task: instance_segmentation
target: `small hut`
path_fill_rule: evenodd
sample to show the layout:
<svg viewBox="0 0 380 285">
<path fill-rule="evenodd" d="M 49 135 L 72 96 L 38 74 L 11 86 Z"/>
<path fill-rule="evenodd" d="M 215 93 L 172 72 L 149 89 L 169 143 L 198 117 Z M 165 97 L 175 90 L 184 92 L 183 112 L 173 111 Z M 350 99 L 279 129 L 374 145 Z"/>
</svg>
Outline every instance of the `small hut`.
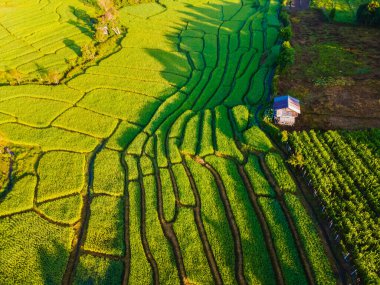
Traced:
<svg viewBox="0 0 380 285">
<path fill-rule="evenodd" d="M 293 126 L 295 122 L 295 118 L 301 113 L 300 108 L 300 101 L 288 95 L 284 96 L 275 97 L 274 99 L 274 103 L 273 107 L 274 111 L 274 120 L 277 124 L 282 125 L 284 125 Z"/>
</svg>

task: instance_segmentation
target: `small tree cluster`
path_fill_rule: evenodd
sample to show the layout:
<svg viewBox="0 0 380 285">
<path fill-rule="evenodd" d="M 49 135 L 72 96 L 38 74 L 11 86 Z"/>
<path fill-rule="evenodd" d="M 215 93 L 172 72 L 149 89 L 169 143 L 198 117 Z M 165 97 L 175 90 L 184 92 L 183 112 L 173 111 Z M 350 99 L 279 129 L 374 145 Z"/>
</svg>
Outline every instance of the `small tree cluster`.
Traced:
<svg viewBox="0 0 380 285">
<path fill-rule="evenodd" d="M 102 13 L 96 26 L 95 25 L 96 30 L 95 37 L 98 42 L 104 42 L 112 32 L 118 36 L 121 32 L 119 28 L 119 16 L 118 11 L 113 0 L 98 0 L 98 5 L 101 9 Z"/>
<path fill-rule="evenodd" d="M 295 57 L 295 51 L 293 47 L 291 45 L 289 41 L 284 41 L 281 48 L 280 54 L 277 61 L 278 64 L 281 72 L 285 70 L 294 63 Z"/>
<path fill-rule="evenodd" d="M 366 4 L 364 4 L 360 5 L 357 11 L 357 15 L 356 15 L 358 23 L 369 26 L 375 26 L 380 27 L 380 2 L 375 0 L 372 0 L 372 1 Z"/>
</svg>

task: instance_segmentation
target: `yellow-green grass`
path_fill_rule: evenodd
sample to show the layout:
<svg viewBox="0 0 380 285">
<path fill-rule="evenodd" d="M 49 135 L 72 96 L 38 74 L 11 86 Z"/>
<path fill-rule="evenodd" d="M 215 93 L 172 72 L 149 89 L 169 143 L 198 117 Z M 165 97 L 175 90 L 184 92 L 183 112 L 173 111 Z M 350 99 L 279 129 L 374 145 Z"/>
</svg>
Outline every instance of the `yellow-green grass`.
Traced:
<svg viewBox="0 0 380 285">
<path fill-rule="evenodd" d="M 272 238 L 276 252 L 284 278 L 285 284 L 307 284 L 307 282 L 303 267 L 297 252 L 296 245 L 291 233 L 285 217 L 279 204 L 277 201 L 271 198 L 259 198 L 258 201 L 262 209 L 271 233 Z"/>
<path fill-rule="evenodd" d="M 129 221 L 130 229 L 129 233 L 130 247 L 131 262 L 130 267 L 130 273 L 129 280 L 130 284 L 136 284 L 140 283 L 144 284 L 148 284 L 152 283 L 152 271 L 149 263 L 145 256 L 144 249 L 142 243 L 142 238 L 140 234 L 141 222 L 141 191 L 139 183 L 136 181 L 129 183 L 128 187 L 129 201 L 130 206 L 129 217 Z"/>
<path fill-rule="evenodd" d="M 83 204 L 81 196 L 77 193 L 76 195 L 51 201 L 37 205 L 38 210 L 44 214 L 45 216 L 54 221 L 61 223 L 71 224 L 75 224 L 80 218 L 81 211 Z"/>
<path fill-rule="evenodd" d="M 0 15 L 1 21 L 0 37 L 3 43 L 0 58 L 0 70 L 13 69 L 18 68 L 20 72 L 26 73 L 33 73 L 41 68 L 50 68 L 54 63 L 66 68 L 70 67 L 66 61 L 77 58 L 80 51 L 80 47 L 85 43 L 92 41 L 92 31 L 88 24 L 77 12 L 83 10 L 87 15 L 94 16 L 95 12 L 93 8 L 84 5 L 82 1 L 76 0 L 65 1 L 59 5 L 54 2 L 44 3 L 23 0 L 12 3 L 6 2 L 0 3 L 1 7 Z"/>
<path fill-rule="evenodd" d="M 73 284 L 79 285 L 82 284 L 103 284 L 116 285 L 122 283 L 123 265 L 122 261 L 117 261 L 101 257 L 93 256 L 89 254 L 82 254 L 79 259 L 79 263 L 77 268 Z"/>
<path fill-rule="evenodd" d="M 37 192 L 37 201 L 41 202 L 45 200 L 59 197 L 75 193 L 80 192 L 84 186 L 85 158 L 82 154 L 58 151 L 50 152 L 43 155 L 39 161 L 38 168 L 39 182 Z"/>
<path fill-rule="evenodd" d="M 193 211 L 187 208 L 182 208 L 179 212 L 177 219 L 173 227 L 177 237 L 182 254 L 183 260 L 187 275 L 187 281 L 191 284 L 212 284 L 214 283 L 210 268 L 204 252 L 204 248 L 201 241 L 197 227 L 195 223 Z"/>
<path fill-rule="evenodd" d="M 168 241 L 165 237 L 162 230 L 159 219 L 157 209 L 157 186 L 155 181 L 155 177 L 150 175 L 143 178 L 143 182 L 145 190 L 146 218 L 146 235 L 150 250 L 155 260 L 156 260 L 159 274 L 159 282 L 163 284 L 177 284 L 179 283 L 177 270 L 172 249 Z"/>
<path fill-rule="evenodd" d="M 124 170 L 122 166 L 120 156 L 118 152 L 110 150 L 105 149 L 98 153 L 95 160 L 94 172 L 93 189 L 93 193 L 99 193 L 118 196 L 124 196 Z"/>
<path fill-rule="evenodd" d="M 114 129 L 115 129 L 118 122 L 116 119 L 93 112 L 79 107 L 73 107 L 65 112 L 60 116 L 53 122 L 53 126 L 59 127 L 65 129 L 81 133 L 100 138 L 104 138 L 110 136 Z"/>
<path fill-rule="evenodd" d="M 83 96 L 83 93 L 77 90 L 71 89 L 64 85 L 51 86 L 41 85 L 19 85 L 17 86 L 1 86 L 1 90 L 0 95 L 1 101 L 6 100 L 13 98 L 20 97 L 24 97 L 24 99 L 27 97 L 35 98 L 48 99 L 66 102 L 72 104 L 78 100 Z"/>
<path fill-rule="evenodd" d="M 109 139 L 107 142 L 106 146 L 111 149 L 115 150 L 120 151 L 124 150 L 134 138 L 141 130 L 138 126 L 125 121 L 124 121 L 120 123 L 118 127 L 114 133 Z"/>
<path fill-rule="evenodd" d="M 0 206 L 0 216 L 8 215 L 13 213 L 33 209 L 33 203 L 35 191 L 36 183 L 37 185 L 37 180 L 35 176 L 30 175 L 26 175 L 17 181 L 15 183 L 12 190 L 6 195 L 4 199 L 1 199 Z"/>
<path fill-rule="evenodd" d="M 90 152 L 98 145 L 99 141 L 95 138 L 85 135 L 60 129 L 61 128 L 51 127 L 39 129 L 21 125 L 14 123 L 7 123 L 0 126 L 0 131 L 6 139 L 14 143 L 33 146 L 40 146 L 44 151 L 59 150 L 73 151 L 85 153 Z"/>
<path fill-rule="evenodd" d="M 285 195 L 285 202 L 294 221 L 298 232 L 300 234 L 301 240 L 307 256 L 310 262 L 315 278 L 316 284 L 335 284 L 336 282 L 330 263 L 326 255 L 324 247 L 321 241 L 316 228 L 312 220 L 300 201 L 296 196 L 286 193 Z"/>
<path fill-rule="evenodd" d="M 249 110 L 247 106 L 243 105 L 238 105 L 234 107 L 233 107 L 231 111 L 235 120 L 236 126 L 238 131 L 241 132 L 247 128 L 249 117 Z"/>
<path fill-rule="evenodd" d="M 17 118 L 19 122 L 28 125 L 38 127 L 45 127 L 49 125 L 53 119 L 54 119 L 71 106 L 69 104 L 57 101 L 51 100 L 34 98 L 26 97 L 19 97 L 6 100 L 0 102 L 0 112 L 2 112 L 13 116 Z"/>
<path fill-rule="evenodd" d="M 243 161 L 243 155 L 237 147 L 234 141 L 233 132 L 228 116 L 228 111 L 226 107 L 222 106 L 216 108 L 215 115 L 215 122 L 216 128 L 215 132 L 216 140 L 216 151 L 221 154 L 235 158 L 239 161 Z"/>
<path fill-rule="evenodd" d="M 101 253 L 123 256 L 125 252 L 124 233 L 124 210 L 123 199 L 118 197 L 104 196 L 97 196 L 92 199 L 91 204 L 91 209 L 88 228 L 85 241 L 84 242 L 84 249 Z"/>
<path fill-rule="evenodd" d="M 188 158 L 186 161 L 194 179 L 199 192 L 202 204 L 201 213 L 202 218 L 206 233 L 222 278 L 225 284 L 236 284 L 235 275 L 235 257 L 233 245 L 233 240 L 221 199 L 219 195 L 217 187 L 213 177 L 209 171 L 196 162 Z"/>
<path fill-rule="evenodd" d="M 182 164 L 177 164 L 172 166 L 173 173 L 175 178 L 178 189 L 179 196 L 179 200 L 182 204 L 187 205 L 195 205 L 195 199 L 192 190 L 190 182 L 185 170 Z"/>
<path fill-rule="evenodd" d="M 127 165 L 127 169 L 128 179 L 130 181 L 139 179 L 138 178 L 138 174 L 139 176 L 138 169 L 138 165 L 137 167 L 138 160 L 135 156 L 127 155 L 125 157 L 125 161 Z"/>
<path fill-rule="evenodd" d="M 248 160 L 244 168 L 246 172 L 254 191 L 257 195 L 266 195 L 274 197 L 275 193 L 266 178 L 262 172 L 259 161 L 258 157 L 254 155 L 248 155 Z"/>
<path fill-rule="evenodd" d="M 253 126 L 248 129 L 248 130 L 244 131 L 243 136 L 244 143 L 246 144 L 248 149 L 250 150 L 262 152 L 267 152 L 273 148 L 273 146 L 270 140 L 264 132 L 257 126 Z"/>
<path fill-rule="evenodd" d="M 264 240 L 260 225 L 253 208 L 249 201 L 248 193 L 234 163 L 226 159 L 211 156 L 206 159 L 216 170 L 222 178 L 224 185 L 240 235 L 242 245 L 244 265 L 244 276 L 249 284 L 275 284 L 275 278 L 270 259 Z"/>
<path fill-rule="evenodd" d="M 277 153 L 274 153 L 270 152 L 265 155 L 265 160 L 266 164 L 269 168 L 276 182 L 281 189 L 285 192 L 295 193 L 297 191 L 297 187 L 293 179 L 289 173 L 283 160 L 281 156 Z"/>
<path fill-rule="evenodd" d="M 160 178 L 163 203 L 164 217 L 166 221 L 170 221 L 174 218 L 175 212 L 176 201 L 174 193 L 174 186 L 172 183 L 171 177 L 168 169 L 162 167 L 159 171 Z"/>
<path fill-rule="evenodd" d="M 0 251 L 0 284 L 57 284 L 61 283 L 62 278 L 65 271 L 71 247 L 71 240 L 73 236 L 73 230 L 67 227 L 63 227 L 50 223 L 40 217 L 35 213 L 31 212 L 0 219 L 0 234 L 1 238 Z"/>
<path fill-rule="evenodd" d="M 187 124 L 181 147 L 182 152 L 184 153 L 193 155 L 196 154 L 198 142 L 199 135 L 200 115 L 201 114 L 197 114 L 197 115 L 192 117 Z"/>
<path fill-rule="evenodd" d="M 209 155 L 214 153 L 213 140 L 213 133 L 212 126 L 213 114 L 211 110 L 207 109 L 208 110 L 205 110 L 203 114 L 201 138 L 199 146 L 198 156 L 204 156 Z"/>
<path fill-rule="evenodd" d="M 78 104 L 78 106 L 95 111 L 102 114 L 136 123 L 145 124 L 150 120 L 149 114 L 152 114 L 158 107 L 160 101 L 151 97 L 120 90 L 104 89 L 98 89 L 87 94 Z"/>
</svg>

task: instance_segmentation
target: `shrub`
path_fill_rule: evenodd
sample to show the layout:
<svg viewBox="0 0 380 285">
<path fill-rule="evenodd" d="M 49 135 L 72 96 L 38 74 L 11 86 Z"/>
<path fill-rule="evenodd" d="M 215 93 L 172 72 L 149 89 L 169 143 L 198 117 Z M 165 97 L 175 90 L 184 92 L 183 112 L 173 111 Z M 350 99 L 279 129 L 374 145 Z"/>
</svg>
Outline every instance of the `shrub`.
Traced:
<svg viewBox="0 0 380 285">
<path fill-rule="evenodd" d="M 295 51 L 293 47 L 291 45 L 289 41 L 285 41 L 282 45 L 279 57 L 277 62 L 280 68 L 280 71 L 282 71 L 286 69 L 291 65 L 294 63 L 295 57 Z"/>
<path fill-rule="evenodd" d="M 365 25 L 372 26 L 376 26 L 380 27 L 380 2 L 376 1 L 377 0 L 372 0 L 372 1 L 366 4 L 364 4 L 360 5 L 357 11 L 357 15 L 356 15 L 358 23 Z"/>
<path fill-rule="evenodd" d="M 280 33 L 280 37 L 285 41 L 289 41 L 291 39 L 292 35 L 292 30 L 290 26 L 286 26 L 286 27 L 281 28 Z"/>
</svg>

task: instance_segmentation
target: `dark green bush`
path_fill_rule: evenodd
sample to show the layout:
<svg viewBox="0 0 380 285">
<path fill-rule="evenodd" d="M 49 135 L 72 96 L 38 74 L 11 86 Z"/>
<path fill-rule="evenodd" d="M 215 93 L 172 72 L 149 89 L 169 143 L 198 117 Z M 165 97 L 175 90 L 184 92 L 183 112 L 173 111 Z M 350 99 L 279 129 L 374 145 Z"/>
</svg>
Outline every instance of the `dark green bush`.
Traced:
<svg viewBox="0 0 380 285">
<path fill-rule="evenodd" d="M 286 26 L 286 27 L 281 28 L 280 33 L 280 37 L 285 41 L 289 41 L 291 39 L 292 35 L 292 30 L 290 26 Z"/>
<path fill-rule="evenodd" d="M 293 47 L 291 45 L 289 41 L 285 41 L 282 45 L 279 57 L 277 62 L 281 71 L 283 71 L 293 64 L 295 59 L 295 51 Z"/>
<path fill-rule="evenodd" d="M 380 27 L 380 2 L 378 1 L 371 1 L 371 2 L 364 4 L 360 5 L 357 11 L 357 15 L 356 15 L 358 23 L 369 26 L 375 26 Z"/>
</svg>

